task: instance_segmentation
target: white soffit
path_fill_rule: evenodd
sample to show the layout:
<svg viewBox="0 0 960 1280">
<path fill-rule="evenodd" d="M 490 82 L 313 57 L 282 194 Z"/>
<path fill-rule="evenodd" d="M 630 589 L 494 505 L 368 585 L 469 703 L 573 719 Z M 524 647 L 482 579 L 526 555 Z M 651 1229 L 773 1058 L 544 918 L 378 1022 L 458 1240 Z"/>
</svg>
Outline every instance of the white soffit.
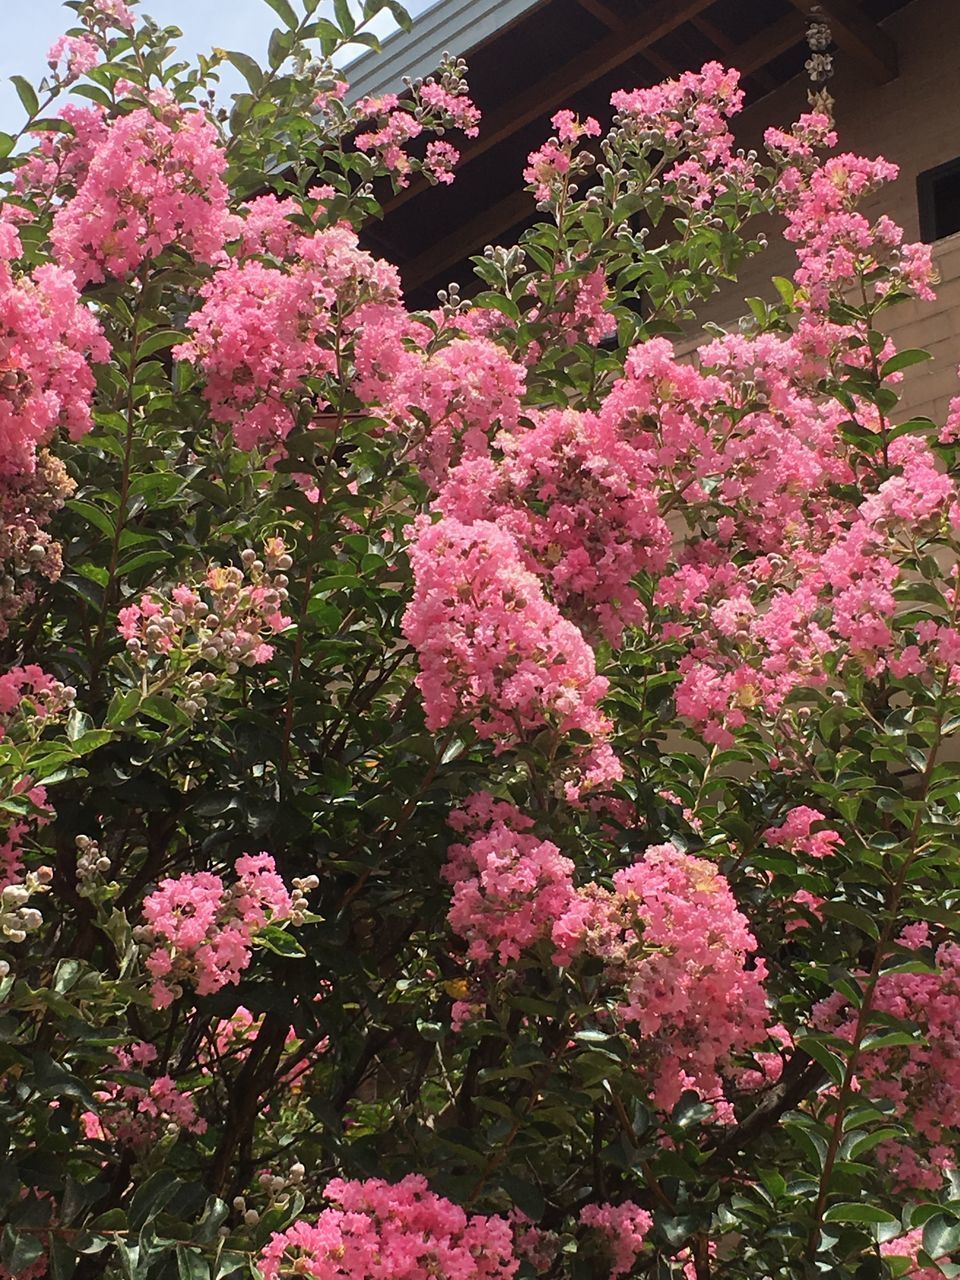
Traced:
<svg viewBox="0 0 960 1280">
<path fill-rule="evenodd" d="M 425 77 L 436 70 L 445 51 L 456 57 L 464 54 L 531 9 L 535 8 L 543 0 L 439 0 L 414 19 L 410 32 L 397 31 L 383 41 L 381 51 L 365 53 L 345 67 L 344 71 L 350 83 L 349 99 L 401 91 L 403 77 Z"/>
</svg>

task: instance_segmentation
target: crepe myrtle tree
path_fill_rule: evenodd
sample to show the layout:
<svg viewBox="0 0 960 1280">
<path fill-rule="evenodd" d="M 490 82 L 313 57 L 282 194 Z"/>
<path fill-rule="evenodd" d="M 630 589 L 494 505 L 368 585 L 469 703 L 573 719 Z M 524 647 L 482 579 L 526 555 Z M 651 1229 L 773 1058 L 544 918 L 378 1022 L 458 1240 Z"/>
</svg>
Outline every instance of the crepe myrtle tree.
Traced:
<svg viewBox="0 0 960 1280">
<path fill-rule="evenodd" d="M 766 134 L 764 157 L 734 151 L 729 122 L 742 105 L 737 73 L 712 64 L 659 86 L 615 93 L 604 123 L 562 110 L 522 176 L 540 220 L 515 243 L 476 259 L 477 289 L 422 313 L 405 307 L 397 270 L 361 247 L 381 189 L 453 178 L 458 142 L 482 128 L 460 62 L 383 99 L 351 101 L 336 58 L 390 3 L 269 2 L 278 19 L 263 66 L 238 51 L 180 61 L 176 36 L 118 0 L 77 0 L 40 86 L 15 79 L 27 118 L 18 136 L 0 135 L 0 811 L 0 1276 L 143 1280 L 313 1276 L 321 1280 L 594 1280 L 595 1276 L 748 1280 L 951 1276 L 960 1239 L 960 863 L 959 399 L 941 424 L 900 412 L 903 373 L 926 357 L 885 337 L 887 308 L 933 295 L 930 252 L 857 207 L 897 174 L 894 165 L 837 151 L 830 121 L 814 112 Z M 762 247 L 757 216 L 774 217 L 798 259 L 732 331 L 696 329 L 696 312 Z M 214 95 L 227 62 L 247 81 L 227 112 Z"/>
</svg>

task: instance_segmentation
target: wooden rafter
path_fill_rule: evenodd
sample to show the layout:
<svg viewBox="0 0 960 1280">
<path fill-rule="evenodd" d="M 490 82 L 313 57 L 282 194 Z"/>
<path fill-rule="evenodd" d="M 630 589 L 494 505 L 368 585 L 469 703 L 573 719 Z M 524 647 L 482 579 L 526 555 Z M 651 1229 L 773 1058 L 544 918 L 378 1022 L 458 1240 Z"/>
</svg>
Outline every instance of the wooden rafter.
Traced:
<svg viewBox="0 0 960 1280">
<path fill-rule="evenodd" d="M 744 75 L 758 71 L 787 50 L 795 46 L 803 40 L 804 34 L 803 25 L 798 15 L 794 14 L 787 15 L 740 46 L 737 54 L 736 65 Z"/>
<path fill-rule="evenodd" d="M 460 263 L 487 244 L 494 242 L 518 223 L 530 217 L 534 209 L 532 198 L 526 190 L 518 190 L 479 213 L 403 265 L 401 271 L 405 291 L 410 292 L 436 279 L 444 271 Z"/>
<path fill-rule="evenodd" d="M 815 16 L 817 10 L 830 27 L 837 46 L 858 60 L 881 84 L 893 79 L 898 75 L 897 47 L 891 37 L 869 18 L 853 0 L 790 0 L 805 16 Z"/>
<path fill-rule="evenodd" d="M 631 20 L 624 28 L 611 33 L 497 109 L 486 114 L 478 138 L 469 141 L 461 150 L 461 166 L 472 161 L 531 122 L 568 102 L 573 95 L 638 54 L 644 54 L 651 46 L 711 4 L 714 0 L 656 0 L 641 18 Z M 424 190 L 427 184 L 418 175 L 409 186 L 384 203 L 384 211 L 388 213 Z"/>
<path fill-rule="evenodd" d="M 579 6 L 603 23 L 610 31 L 622 31 L 630 25 L 630 19 L 624 17 L 610 6 L 606 0 L 576 0 Z M 668 59 L 664 58 L 653 48 L 643 50 L 643 58 L 661 74 L 668 78 L 677 75 L 677 69 Z"/>
<path fill-rule="evenodd" d="M 621 30 L 629 21 L 613 8 L 604 0 L 577 0 L 578 5 L 600 21 L 610 30 Z"/>
<path fill-rule="evenodd" d="M 729 66 L 738 67 L 740 54 L 734 41 L 724 32 L 705 16 L 701 15 L 692 19 L 692 25 L 718 49 Z M 753 73 L 757 80 L 767 92 L 772 91 L 776 86 L 776 82 L 770 74 L 761 69 Z"/>
</svg>

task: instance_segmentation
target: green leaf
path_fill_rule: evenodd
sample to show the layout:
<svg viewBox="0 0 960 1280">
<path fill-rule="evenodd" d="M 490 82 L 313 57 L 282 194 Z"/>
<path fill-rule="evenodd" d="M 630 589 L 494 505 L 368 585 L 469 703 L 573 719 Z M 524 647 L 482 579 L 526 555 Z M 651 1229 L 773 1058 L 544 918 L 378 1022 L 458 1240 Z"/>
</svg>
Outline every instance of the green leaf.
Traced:
<svg viewBox="0 0 960 1280">
<path fill-rule="evenodd" d="M 78 1256 L 65 1240 L 57 1234 L 51 1233 L 48 1245 L 48 1265 L 50 1280 L 71 1280 L 78 1263 Z"/>
<path fill-rule="evenodd" d="M 190 718 L 169 698 L 158 693 L 144 698 L 140 705 L 142 711 L 148 715 L 170 726 L 180 727 L 190 724 Z"/>
<path fill-rule="evenodd" d="M 341 32 L 349 39 L 354 33 L 356 29 L 356 25 L 350 9 L 349 0 L 334 0 L 334 11 L 336 20 Z"/>
<path fill-rule="evenodd" d="M 65 504 L 68 509 L 81 517 L 96 528 L 108 538 L 112 539 L 114 534 L 114 525 L 109 515 L 93 504 L 84 500 L 72 499 Z"/>
<path fill-rule="evenodd" d="M 824 1222 L 856 1223 L 887 1224 L 885 1223 L 899 1223 L 899 1219 L 893 1214 L 875 1205 L 863 1202 L 849 1202 L 831 1206 L 823 1215 Z"/>
<path fill-rule="evenodd" d="M 262 947 L 278 955 L 291 958 L 302 958 L 306 953 L 301 944 L 288 932 L 275 925 L 268 925 L 257 933 L 255 940 L 255 945 Z"/>
<path fill-rule="evenodd" d="M 43 1255 L 44 1250 L 42 1238 L 39 1233 L 29 1232 L 17 1233 L 13 1227 L 8 1223 L 4 1228 L 0 1244 L 0 1254 L 6 1267 L 14 1277 Z"/>
<path fill-rule="evenodd" d="M 133 1232 L 137 1232 L 157 1215 L 183 1184 L 170 1170 L 161 1169 L 152 1174 L 139 1187 L 131 1200 L 129 1212 L 129 1226 Z"/>
<path fill-rule="evenodd" d="M 772 281 L 780 296 L 784 304 L 788 307 L 793 307 L 795 298 L 796 290 L 795 284 L 787 278 L 782 276 L 773 276 Z"/>
<path fill-rule="evenodd" d="M 32 118 L 39 113 L 39 100 L 33 86 L 23 77 L 19 75 L 12 75 L 10 79 L 28 116 Z"/>
<path fill-rule="evenodd" d="M 66 737 L 72 743 L 76 742 L 94 726 L 90 716 L 81 712 L 78 708 L 74 708 L 69 715 L 66 726 Z"/>
<path fill-rule="evenodd" d="M 275 70 L 281 65 L 290 52 L 294 42 L 294 38 L 289 31 L 284 31 L 276 27 L 271 34 L 268 45 L 268 60 L 270 68 Z"/>
<path fill-rule="evenodd" d="M 855 1160 L 880 1143 L 891 1138 L 901 1136 L 901 1131 L 893 1128 L 883 1128 L 857 1137 L 850 1145 L 846 1155 L 851 1159 Z"/>
<path fill-rule="evenodd" d="M 176 1247 L 176 1255 L 179 1280 L 209 1280 L 210 1271 L 208 1262 L 201 1254 L 178 1243 Z"/>
<path fill-rule="evenodd" d="M 140 569 L 157 567 L 169 563 L 173 557 L 169 552 L 157 551 L 145 551 L 137 554 L 119 565 L 117 571 L 118 576 L 124 577 Z"/>
<path fill-rule="evenodd" d="M 892 356 L 881 366 L 880 373 L 881 378 L 886 378 L 893 374 L 918 363 L 924 362 L 932 358 L 931 353 L 922 349 L 905 349 Z"/>
<path fill-rule="evenodd" d="M 295 30 L 299 24 L 297 17 L 293 9 L 288 0 L 264 0 L 287 26 L 291 30 Z"/>
<path fill-rule="evenodd" d="M 875 939 L 879 938 L 879 928 L 875 919 L 869 912 L 848 902 L 828 902 L 821 904 L 820 910 L 823 915 L 849 923 L 871 938 Z"/>
<path fill-rule="evenodd" d="M 226 58 L 244 77 L 252 93 L 257 94 L 263 83 L 263 73 L 256 60 L 243 52 L 233 51 L 227 51 Z"/>
<path fill-rule="evenodd" d="M 845 1065 L 822 1040 L 811 1036 L 800 1038 L 797 1042 L 797 1047 L 801 1049 L 821 1065 L 836 1084 L 841 1084 L 845 1074 Z"/>
<path fill-rule="evenodd" d="M 389 11 L 398 25 L 403 31 L 408 32 L 413 28 L 413 20 L 403 5 L 397 0 L 383 0 L 383 3 L 377 5 L 378 10 L 384 8 Z"/>
<path fill-rule="evenodd" d="M 942 1214 L 937 1214 L 926 1222 L 923 1229 L 923 1249 L 935 1260 L 960 1249 L 960 1219 Z"/>
<path fill-rule="evenodd" d="M 129 689 L 125 691 L 118 690 L 114 693 L 107 711 L 106 720 L 107 725 L 119 725 L 129 718 L 136 710 L 140 704 L 141 694 L 138 689 Z"/>
<path fill-rule="evenodd" d="M 80 756 L 88 754 L 98 749 L 113 739 L 113 732 L 108 729 L 92 729 L 84 733 L 73 742 L 73 749 L 75 754 Z"/>
<path fill-rule="evenodd" d="M 186 341 L 186 334 L 176 330 L 162 330 L 150 335 L 138 346 L 137 353 L 139 358 L 145 359 L 157 352 Z"/>
<path fill-rule="evenodd" d="M 917 1047 L 922 1043 L 923 1037 L 918 1034 L 911 1034 L 905 1031 L 879 1031 L 866 1036 L 861 1044 L 864 1051 L 892 1047 Z"/>
</svg>

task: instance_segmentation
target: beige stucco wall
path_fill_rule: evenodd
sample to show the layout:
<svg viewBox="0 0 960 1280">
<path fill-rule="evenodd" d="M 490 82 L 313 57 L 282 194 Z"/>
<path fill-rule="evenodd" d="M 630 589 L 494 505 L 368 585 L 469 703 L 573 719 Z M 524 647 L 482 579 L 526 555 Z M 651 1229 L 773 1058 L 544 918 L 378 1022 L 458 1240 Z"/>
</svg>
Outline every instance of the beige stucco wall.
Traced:
<svg viewBox="0 0 960 1280">
<path fill-rule="evenodd" d="M 901 167 L 899 179 L 862 207 L 873 217 L 885 212 L 904 227 L 908 239 L 919 238 L 916 178 L 919 172 L 960 156 L 960 0 L 916 0 L 883 24 L 898 46 L 900 73 L 896 80 L 880 86 L 844 52 L 836 53 L 836 72 L 830 84 L 841 149 L 869 155 L 881 154 Z M 938 242 L 933 249 L 942 280 L 935 303 L 905 303 L 889 312 L 889 329 L 899 347 L 926 346 L 935 359 L 905 372 L 903 413 L 927 415 L 941 422 L 950 396 L 960 393 L 960 234 Z M 792 247 L 782 240 L 775 225 L 765 227 L 771 248 L 743 267 L 736 288 L 723 292 L 702 312 L 703 318 L 726 325 L 743 311 L 742 298 L 750 296 L 776 297 L 770 276 L 793 274 Z M 806 81 L 799 77 L 745 112 L 737 132 L 740 145 L 759 148 L 764 127 L 772 123 L 789 124 L 806 106 Z"/>
</svg>

